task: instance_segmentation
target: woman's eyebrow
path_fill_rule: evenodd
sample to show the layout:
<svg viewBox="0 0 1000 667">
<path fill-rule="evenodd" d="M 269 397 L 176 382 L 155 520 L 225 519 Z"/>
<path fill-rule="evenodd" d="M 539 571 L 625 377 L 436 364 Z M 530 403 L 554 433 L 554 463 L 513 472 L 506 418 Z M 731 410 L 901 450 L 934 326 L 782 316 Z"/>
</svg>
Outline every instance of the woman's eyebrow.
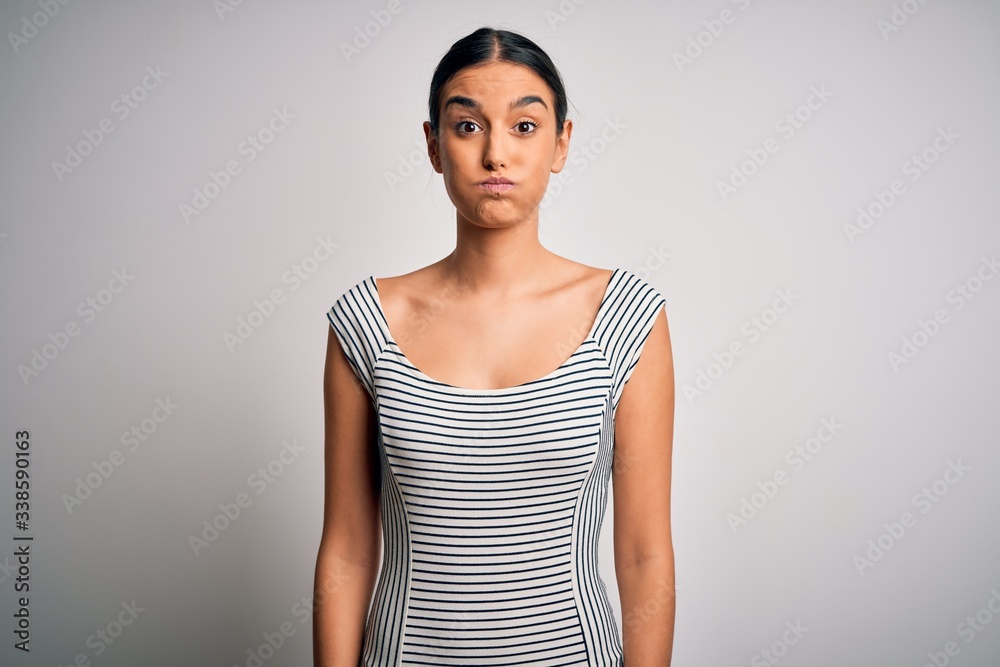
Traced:
<svg viewBox="0 0 1000 667">
<path fill-rule="evenodd" d="M 481 112 L 481 105 L 478 101 L 468 97 L 459 95 L 453 95 L 448 98 L 443 108 L 446 112 L 450 105 L 455 104 L 476 110 Z M 511 111 L 536 103 L 540 104 L 547 109 L 548 108 L 545 102 L 540 96 L 534 95 L 527 95 L 514 99 L 508 106 L 508 110 Z"/>
</svg>

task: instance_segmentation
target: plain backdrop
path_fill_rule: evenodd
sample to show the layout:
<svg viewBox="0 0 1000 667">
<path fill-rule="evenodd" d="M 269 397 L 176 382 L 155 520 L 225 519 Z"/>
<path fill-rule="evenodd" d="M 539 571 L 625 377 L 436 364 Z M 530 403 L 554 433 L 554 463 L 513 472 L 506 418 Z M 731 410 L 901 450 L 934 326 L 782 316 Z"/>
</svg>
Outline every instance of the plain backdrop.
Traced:
<svg viewBox="0 0 1000 667">
<path fill-rule="evenodd" d="M 3 665 L 69 665 L 81 655 L 97 665 L 302 665 L 311 663 L 310 599 L 323 502 L 323 373 L 329 310 L 338 295 L 367 276 L 397 276 L 442 258 L 455 246 L 454 209 L 426 157 L 422 129 L 432 68 L 453 42 L 484 24 L 523 32 L 549 53 L 565 79 L 575 128 L 567 170 L 552 180 L 540 214 L 543 245 L 591 266 L 628 268 L 652 283 L 667 299 L 677 384 L 672 503 L 677 575 L 676 665 L 996 666 L 1000 660 L 1000 455 L 997 448 L 1000 299 L 996 189 L 1000 143 L 1000 5 L 986 0 L 621 2 L 290 1 L 40 2 L 0 5 L 0 308 L 3 320 L 0 595 Z M 15 522 L 16 432 L 30 433 L 30 518 L 22 530 Z M 620 624 L 642 620 L 621 617 L 613 564 L 611 505 L 602 535 L 601 570 Z M 29 597 L 31 653 L 14 649 L 18 597 Z M 29 592 L 18 591 L 17 536 L 31 535 Z"/>
</svg>

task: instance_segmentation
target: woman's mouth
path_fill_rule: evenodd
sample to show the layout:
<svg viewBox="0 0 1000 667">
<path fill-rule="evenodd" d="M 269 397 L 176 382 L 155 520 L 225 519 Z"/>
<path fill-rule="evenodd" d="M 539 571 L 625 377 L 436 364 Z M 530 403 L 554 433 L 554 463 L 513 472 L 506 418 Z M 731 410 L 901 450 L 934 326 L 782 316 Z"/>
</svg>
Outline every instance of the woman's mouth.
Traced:
<svg viewBox="0 0 1000 667">
<path fill-rule="evenodd" d="M 511 189 L 515 184 L 508 179 L 501 177 L 491 177 L 479 183 L 478 186 L 492 193 L 500 193 Z"/>
</svg>

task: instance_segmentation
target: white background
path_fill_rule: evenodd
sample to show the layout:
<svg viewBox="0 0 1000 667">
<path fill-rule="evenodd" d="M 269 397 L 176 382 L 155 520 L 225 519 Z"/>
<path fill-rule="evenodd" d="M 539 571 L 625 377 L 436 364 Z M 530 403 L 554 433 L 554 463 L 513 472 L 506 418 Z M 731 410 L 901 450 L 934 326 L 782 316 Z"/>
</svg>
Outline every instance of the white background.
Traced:
<svg viewBox="0 0 1000 667">
<path fill-rule="evenodd" d="M 400 275 L 441 258 L 454 247 L 454 211 L 421 146 L 431 72 L 451 43 L 484 24 L 522 32 L 549 52 L 566 81 L 574 130 L 568 184 L 553 178 L 541 215 L 541 242 L 557 253 L 594 266 L 634 270 L 664 293 L 673 341 L 678 389 L 672 499 L 678 592 L 674 665 L 922 666 L 935 658 L 962 667 L 994 667 L 1000 660 L 1000 618 L 987 605 L 1000 586 L 1000 457 L 997 453 L 1000 283 L 990 265 L 1000 253 L 996 200 L 1000 138 L 1000 5 L 984 0 L 797 2 L 400 2 L 394 15 L 383 2 L 244 2 L 236 6 L 191 2 L 51 2 L 49 18 L 39 2 L 4 2 L 0 11 L 0 306 L 3 316 L 0 597 L 3 665 L 66 665 L 82 653 L 96 665 L 243 665 L 284 622 L 295 631 L 264 665 L 310 665 L 312 629 L 302 603 L 310 597 L 322 516 L 323 411 L 321 384 L 330 307 L 339 294 L 365 277 Z M 14 650 L 15 534 L 31 533 L 31 654 Z M 31 518 L 28 532 L 14 527 L 14 433 L 31 431 Z M 252 502 L 197 554 L 190 541 L 243 491 Z M 798 464 L 786 455 L 816 435 L 824 418 L 842 425 L 831 439 Z M 251 160 L 241 144 L 268 127 L 276 108 L 293 116 Z M 609 506 L 602 542 L 602 573 L 617 611 Z M 134 599 L 140 613 L 110 645 L 95 639 Z M 208 185 L 231 159 L 240 169 L 222 189 Z M 851 235 L 860 206 L 882 214 Z M 88 474 L 96 486 L 86 499 L 66 506 Z M 783 314 L 768 311 L 782 289 L 795 297 Z M 302 449 L 288 464 L 275 464 L 286 440 Z M 240 317 L 260 325 L 234 345 Z M 269 464 L 281 473 L 262 485 L 254 471 Z M 132 427 L 147 428 L 136 447 L 121 439 Z M 300 283 L 288 279 L 297 265 L 310 271 Z M 725 359 L 733 342 L 742 342 L 743 355 Z M 164 420 L 157 399 L 177 405 Z M 204 192 L 203 210 L 183 214 Z M 797 640 L 785 623 L 809 629 Z M 277 289 L 282 301 L 258 308 Z M 740 184 L 723 197 L 719 183 Z"/>
</svg>

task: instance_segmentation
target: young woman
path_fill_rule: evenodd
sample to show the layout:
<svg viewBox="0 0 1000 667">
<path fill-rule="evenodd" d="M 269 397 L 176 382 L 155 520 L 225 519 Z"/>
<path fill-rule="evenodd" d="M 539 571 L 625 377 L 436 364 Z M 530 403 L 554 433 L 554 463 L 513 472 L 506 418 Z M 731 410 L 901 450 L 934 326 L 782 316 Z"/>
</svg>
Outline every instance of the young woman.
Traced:
<svg viewBox="0 0 1000 667">
<path fill-rule="evenodd" d="M 674 386 L 670 341 L 662 294 L 628 269 L 598 269 L 558 256 L 538 243 L 538 210 L 551 173 L 559 173 L 566 162 L 572 128 L 562 81 L 549 57 L 532 41 L 509 31 L 482 28 L 455 43 L 433 73 L 425 133 L 430 160 L 456 208 L 457 242 L 451 254 L 424 268 L 391 278 L 368 277 L 342 294 L 327 314 L 330 325 L 324 385 L 326 441 L 325 514 L 316 570 L 315 665 L 322 667 L 421 665 L 553 665 L 663 667 L 670 664 L 674 621 L 674 562 L 670 526 L 670 489 Z M 620 634 L 598 567 L 598 541 L 612 476 L 614 499 L 614 560 L 623 617 Z"/>
</svg>

